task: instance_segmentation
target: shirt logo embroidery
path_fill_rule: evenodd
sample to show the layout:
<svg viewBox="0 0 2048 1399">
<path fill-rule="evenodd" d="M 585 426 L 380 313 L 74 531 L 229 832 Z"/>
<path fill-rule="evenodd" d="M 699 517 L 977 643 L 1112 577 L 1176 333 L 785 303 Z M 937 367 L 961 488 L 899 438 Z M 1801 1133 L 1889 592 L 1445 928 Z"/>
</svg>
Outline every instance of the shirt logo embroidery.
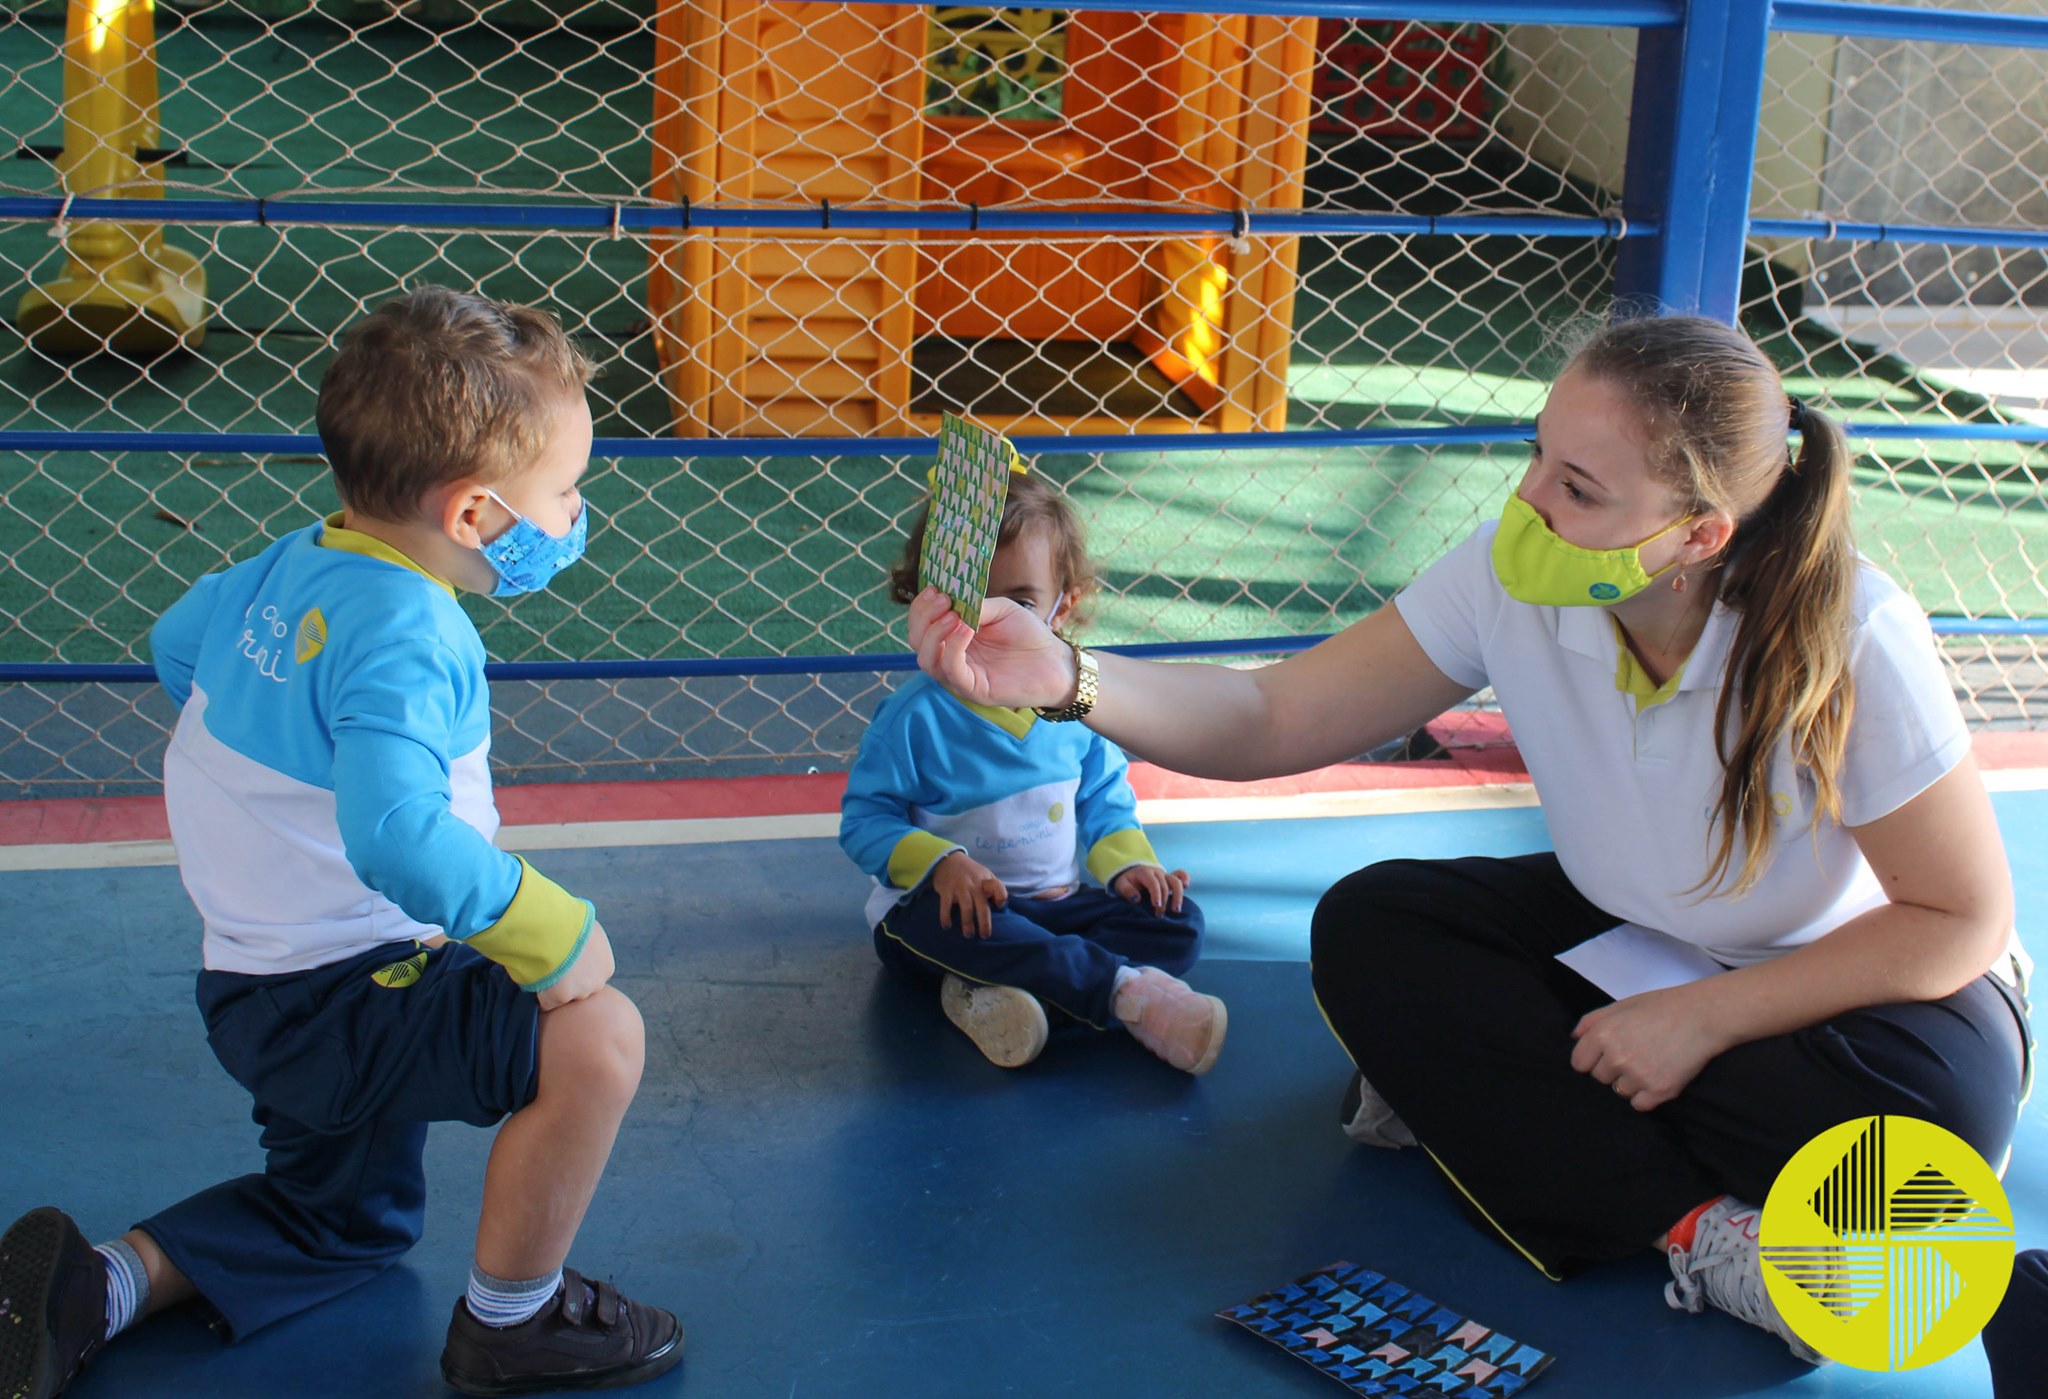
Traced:
<svg viewBox="0 0 2048 1399">
<path fill-rule="evenodd" d="M 327 628 L 324 617 L 319 608 L 315 606 L 299 622 L 295 655 L 296 661 L 303 664 L 317 656 L 324 647 L 327 639 Z"/>
<path fill-rule="evenodd" d="M 286 683 L 287 677 L 279 673 L 277 668 L 284 654 L 281 644 L 291 631 L 273 605 L 262 609 L 260 623 L 254 622 L 244 628 L 235 644 L 241 654 L 252 661 L 260 675 L 276 683 Z M 250 622 L 256 609 L 253 603 L 245 612 L 245 622 Z M 259 630 L 267 639 L 269 644 L 258 644 Z"/>
</svg>

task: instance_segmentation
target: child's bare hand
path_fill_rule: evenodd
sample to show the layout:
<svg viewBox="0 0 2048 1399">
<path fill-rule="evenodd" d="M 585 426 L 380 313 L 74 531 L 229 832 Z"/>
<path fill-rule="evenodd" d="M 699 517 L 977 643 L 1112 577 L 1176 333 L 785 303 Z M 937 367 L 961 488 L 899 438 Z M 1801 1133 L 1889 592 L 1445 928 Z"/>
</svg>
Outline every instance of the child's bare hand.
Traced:
<svg viewBox="0 0 2048 1399">
<path fill-rule="evenodd" d="M 593 921 L 589 935 L 580 954 L 564 976 L 539 994 L 540 1010 L 548 1011 L 590 996 L 607 984 L 615 970 L 613 953 L 601 924 Z"/>
<path fill-rule="evenodd" d="M 992 597 L 983 602 L 980 629 L 970 628 L 951 608 L 950 600 L 936 590 L 927 588 L 912 602 L 909 614 L 909 639 L 924 671 L 959 696 L 978 703 L 1007 707 L 1056 706 L 1066 703 L 1074 691 L 1076 680 L 1073 651 L 1032 612 L 1006 598 Z"/>
<path fill-rule="evenodd" d="M 1125 870 L 1112 881 L 1112 890 L 1128 901 L 1137 902 L 1142 898 L 1157 912 L 1182 912 L 1184 892 L 1191 881 L 1185 870 L 1168 871 L 1158 866 L 1138 865 Z"/>
<path fill-rule="evenodd" d="M 963 937 L 989 938 L 992 933 L 991 907 L 1003 907 L 1007 901 L 1007 888 L 986 868 L 964 852 L 956 850 L 940 860 L 931 877 L 940 905 L 941 927 L 959 926 Z"/>
</svg>

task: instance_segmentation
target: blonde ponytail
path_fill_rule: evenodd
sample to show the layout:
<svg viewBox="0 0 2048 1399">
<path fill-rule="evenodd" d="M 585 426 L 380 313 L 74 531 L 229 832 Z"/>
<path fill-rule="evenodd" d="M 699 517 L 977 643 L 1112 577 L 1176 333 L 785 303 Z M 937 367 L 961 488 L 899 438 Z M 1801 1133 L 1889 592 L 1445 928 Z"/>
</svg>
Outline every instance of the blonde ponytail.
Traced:
<svg viewBox="0 0 2048 1399">
<path fill-rule="evenodd" d="M 1775 822 L 1770 781 L 1771 758 L 1781 739 L 1789 739 L 1794 762 L 1810 774 L 1816 789 L 1816 819 L 1840 820 L 1840 776 L 1855 699 L 1849 665 L 1849 618 L 1857 561 L 1849 530 L 1849 456 L 1840 428 L 1819 411 L 1799 404 L 1793 416 L 1803 438 L 1799 453 L 1761 505 L 1737 530 L 1719 595 L 1740 617 L 1716 711 L 1717 746 L 1724 772 L 1716 819 L 1717 847 L 1700 887 L 1718 886 L 1734 864 L 1737 831 L 1743 839 L 1739 873 L 1729 892 L 1739 895 L 1753 886 L 1768 865 Z"/>
</svg>

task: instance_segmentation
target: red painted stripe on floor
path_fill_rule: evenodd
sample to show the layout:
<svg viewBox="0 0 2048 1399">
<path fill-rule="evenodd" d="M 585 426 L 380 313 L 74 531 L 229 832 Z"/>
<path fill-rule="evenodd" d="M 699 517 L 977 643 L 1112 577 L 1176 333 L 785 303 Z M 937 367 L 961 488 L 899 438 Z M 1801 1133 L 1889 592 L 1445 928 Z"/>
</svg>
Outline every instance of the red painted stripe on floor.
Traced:
<svg viewBox="0 0 2048 1399">
<path fill-rule="evenodd" d="M 503 825 L 573 824 L 600 821 L 714 819 L 836 811 L 847 779 L 843 773 L 741 778 L 512 785 L 498 787 L 496 797 Z M 61 799 L 0 803 L 0 845 L 87 843 L 168 839 L 169 831 L 161 796 Z"/>
<path fill-rule="evenodd" d="M 500 786 L 496 799 L 506 826 L 819 814 L 836 811 L 847 779 L 843 773 L 778 776 Z M 1403 763 L 1345 763 L 1294 776 L 1239 784 L 1191 777 L 1143 763 L 1132 764 L 1131 781 L 1140 799 L 1261 797 L 1374 790 L 1411 790 L 1528 781 L 1527 774 L 1498 714 L 1470 714 L 1439 719 L 1429 730 L 1447 752 L 1443 758 Z M 0 801 L 0 846 L 163 840 L 170 834 L 160 796 Z M 1973 744 L 1980 764 L 1987 770 L 2048 768 L 2048 732 L 2001 731 L 1976 733 Z"/>
<path fill-rule="evenodd" d="M 1973 749 L 1980 766 L 1987 770 L 2035 769 L 2048 768 L 2048 731 L 1984 731 L 1973 734 Z"/>
<path fill-rule="evenodd" d="M 749 777 L 511 785 L 497 788 L 496 799 L 504 825 L 571 824 L 593 821 L 711 819 L 837 812 L 847 779 L 843 772 Z"/>
<path fill-rule="evenodd" d="M 154 796 L 121 797 L 0 802 L 0 845 L 75 844 L 157 840 L 169 838 L 162 798 Z"/>
</svg>

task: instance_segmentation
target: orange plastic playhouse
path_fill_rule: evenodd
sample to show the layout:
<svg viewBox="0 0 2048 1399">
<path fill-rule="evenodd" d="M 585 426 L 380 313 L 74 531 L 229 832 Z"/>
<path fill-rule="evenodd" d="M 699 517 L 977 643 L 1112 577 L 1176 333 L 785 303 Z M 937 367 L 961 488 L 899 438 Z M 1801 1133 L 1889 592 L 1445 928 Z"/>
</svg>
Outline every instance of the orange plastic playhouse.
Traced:
<svg viewBox="0 0 2048 1399">
<path fill-rule="evenodd" d="M 768 0 L 663 0 L 658 9 L 653 193 L 662 203 L 757 207 L 867 204 L 1087 209 L 1299 209 L 1317 31 L 1314 20 L 1090 11 L 1002 11 Z M 895 435 L 935 432 L 941 409 L 966 407 L 986 424 L 1013 432 L 1280 428 L 1284 421 L 1297 246 L 1293 238 L 1096 238 L 948 233 L 842 234 L 804 231 L 657 238 L 650 265 L 650 307 L 678 436 Z M 1016 103 L 994 114 L 944 115 L 932 100 L 964 15 L 996 57 L 1057 28 L 1057 103 Z M 947 365 L 1009 363 L 1019 378 L 1119 352 L 1160 392 L 1133 396 L 1020 392 L 969 402 L 946 385 Z"/>
</svg>

